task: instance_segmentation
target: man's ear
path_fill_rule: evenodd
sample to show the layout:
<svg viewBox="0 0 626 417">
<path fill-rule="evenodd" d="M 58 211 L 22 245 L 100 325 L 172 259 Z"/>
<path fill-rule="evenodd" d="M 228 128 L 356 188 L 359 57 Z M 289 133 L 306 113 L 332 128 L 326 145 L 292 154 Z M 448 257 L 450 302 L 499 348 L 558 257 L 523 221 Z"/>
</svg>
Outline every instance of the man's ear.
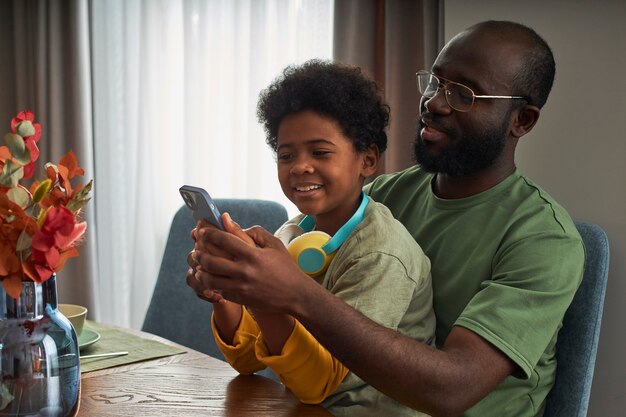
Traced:
<svg viewBox="0 0 626 417">
<path fill-rule="evenodd" d="M 362 160 L 362 169 L 361 173 L 364 178 L 370 177 L 376 173 L 380 157 L 380 153 L 378 147 L 373 144 L 363 153 Z"/>
<path fill-rule="evenodd" d="M 518 108 L 512 113 L 511 128 L 511 135 L 516 138 L 520 138 L 532 130 L 539 118 L 540 110 L 538 107 L 531 105 L 525 105 L 525 106 Z"/>
</svg>

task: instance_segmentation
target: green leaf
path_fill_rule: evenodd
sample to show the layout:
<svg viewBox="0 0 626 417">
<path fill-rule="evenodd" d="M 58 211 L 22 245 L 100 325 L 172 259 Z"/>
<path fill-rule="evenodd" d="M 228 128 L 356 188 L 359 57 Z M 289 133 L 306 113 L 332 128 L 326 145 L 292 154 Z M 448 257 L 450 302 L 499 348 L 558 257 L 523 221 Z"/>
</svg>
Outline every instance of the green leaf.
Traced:
<svg viewBox="0 0 626 417">
<path fill-rule="evenodd" d="M 74 213 L 81 209 L 89 202 L 91 198 L 87 198 L 85 199 L 79 200 L 73 199 L 66 205 L 67 209 Z"/>
<path fill-rule="evenodd" d="M 30 248 L 32 244 L 32 237 L 24 230 L 23 229 L 16 243 L 16 250 L 17 252 L 26 250 Z"/>
<path fill-rule="evenodd" d="M 52 185 L 52 181 L 48 178 L 47 178 L 38 185 L 34 193 L 32 198 L 34 203 L 39 203 L 48 192 L 49 192 Z"/>
<path fill-rule="evenodd" d="M 31 121 L 27 120 L 25 120 L 16 125 L 16 130 L 18 135 L 25 137 L 31 136 L 35 134 L 35 129 Z"/>
<path fill-rule="evenodd" d="M 75 213 L 87 204 L 91 198 L 87 196 L 91 190 L 93 186 L 93 180 L 90 180 L 88 184 L 87 184 L 70 200 L 66 206 L 72 213 Z"/>
<path fill-rule="evenodd" d="M 4 135 L 4 140 L 8 147 L 11 152 L 14 156 L 23 154 L 26 148 L 25 142 L 21 136 L 13 133 L 8 133 Z"/>
<path fill-rule="evenodd" d="M 19 205 L 22 209 L 26 209 L 31 203 L 31 196 L 28 191 L 21 187 L 15 187 L 10 189 L 7 193 L 8 198 L 13 202 Z"/>
<path fill-rule="evenodd" d="M 3 409 L 7 407 L 14 399 L 15 398 L 11 393 L 5 384 L 0 384 L 0 409 Z"/>
<path fill-rule="evenodd" d="M 5 142 L 10 151 L 13 156 L 20 164 L 25 165 L 31 161 L 30 151 L 25 145 L 23 138 L 19 135 L 11 133 L 7 133 L 4 137 Z"/>
<path fill-rule="evenodd" d="M 21 178 L 23 178 L 24 172 L 22 167 L 17 165 L 12 160 L 7 160 L 3 169 L 2 173 L 0 173 L 0 185 L 13 188 L 17 186 Z"/>
</svg>

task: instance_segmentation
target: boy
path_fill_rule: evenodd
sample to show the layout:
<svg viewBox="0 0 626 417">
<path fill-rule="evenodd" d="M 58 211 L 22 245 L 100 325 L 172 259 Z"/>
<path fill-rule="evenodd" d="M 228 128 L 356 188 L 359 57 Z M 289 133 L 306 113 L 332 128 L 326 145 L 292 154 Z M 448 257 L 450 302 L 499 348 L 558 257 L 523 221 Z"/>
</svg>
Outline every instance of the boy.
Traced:
<svg viewBox="0 0 626 417">
<path fill-rule="evenodd" d="M 392 217 L 387 208 L 363 194 L 362 189 L 365 179 L 375 174 L 381 153 L 386 149 L 386 129 L 389 119 L 389 107 L 382 101 L 377 84 L 364 76 L 358 68 L 314 60 L 303 65 L 290 67 L 261 94 L 257 115 L 265 127 L 268 145 L 276 152 L 278 175 L 282 190 L 303 214 L 287 222 L 277 233 L 294 253 L 298 241 L 309 238 L 308 231 L 324 232 L 328 235 L 322 243 L 321 263 L 315 261 L 320 251 L 308 256 L 306 250 L 291 255 L 301 268 L 326 289 L 376 322 L 422 342 L 432 344 L 435 328 L 430 277 L 430 262 L 404 227 Z M 249 310 L 235 303 L 223 301 L 215 303 L 212 324 L 216 342 L 231 365 L 241 373 L 248 374 L 269 366 L 298 398 L 304 403 L 321 403 L 336 415 L 373 415 L 416 416 L 421 414 L 389 398 L 365 383 L 336 359 L 291 315 Z M 201 228 L 195 231 L 197 259 L 200 263 L 203 249 Z M 227 230 L 235 231 L 232 220 L 225 214 L 224 223 Z M 219 301 L 220 297 L 210 292 L 204 292 L 210 301 Z M 202 279 L 204 273 L 199 266 L 195 278 Z M 291 239 L 302 232 L 304 236 Z"/>
</svg>

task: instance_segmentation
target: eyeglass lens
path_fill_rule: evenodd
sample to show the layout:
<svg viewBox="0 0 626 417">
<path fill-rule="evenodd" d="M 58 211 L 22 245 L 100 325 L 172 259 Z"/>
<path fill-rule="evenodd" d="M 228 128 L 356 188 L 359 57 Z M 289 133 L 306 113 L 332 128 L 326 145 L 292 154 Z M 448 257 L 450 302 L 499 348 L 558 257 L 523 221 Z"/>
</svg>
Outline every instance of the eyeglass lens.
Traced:
<svg viewBox="0 0 626 417">
<path fill-rule="evenodd" d="M 429 73 L 418 73 L 417 78 L 418 90 L 425 98 L 431 98 L 435 96 L 439 90 L 440 86 L 444 89 L 445 98 L 449 106 L 458 111 L 467 111 L 472 107 L 474 100 L 474 95 L 473 91 L 464 85 L 453 82 L 442 83 L 437 77 Z"/>
</svg>

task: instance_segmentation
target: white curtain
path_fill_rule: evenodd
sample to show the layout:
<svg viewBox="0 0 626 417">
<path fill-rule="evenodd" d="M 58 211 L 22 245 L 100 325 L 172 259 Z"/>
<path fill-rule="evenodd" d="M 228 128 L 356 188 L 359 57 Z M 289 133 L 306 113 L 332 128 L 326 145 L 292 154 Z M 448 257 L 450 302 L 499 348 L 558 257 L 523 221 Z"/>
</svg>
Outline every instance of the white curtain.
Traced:
<svg viewBox="0 0 626 417">
<path fill-rule="evenodd" d="M 151 296 L 171 219 L 182 203 L 177 189 L 183 184 L 202 186 L 215 198 L 260 198 L 281 201 L 293 215 L 295 209 L 283 196 L 278 183 L 273 155 L 264 141 L 264 133 L 256 119 L 257 94 L 288 64 L 301 63 L 309 58 L 332 58 L 333 0 L 315 0 L 91 0 L 95 177 L 95 202 L 98 230 L 99 310 L 95 315 L 99 321 L 140 328 Z"/>
</svg>

